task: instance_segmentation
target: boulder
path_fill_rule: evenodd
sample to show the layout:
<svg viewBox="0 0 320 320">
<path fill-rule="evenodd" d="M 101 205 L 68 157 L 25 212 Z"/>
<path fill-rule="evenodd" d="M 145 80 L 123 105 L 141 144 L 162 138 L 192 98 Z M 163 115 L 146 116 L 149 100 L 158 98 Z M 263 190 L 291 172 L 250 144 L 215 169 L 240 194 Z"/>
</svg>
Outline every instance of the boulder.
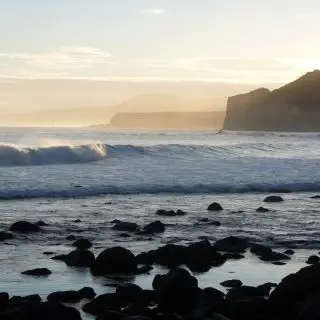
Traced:
<svg viewBox="0 0 320 320">
<path fill-rule="evenodd" d="M 234 288 L 242 286 L 242 282 L 240 280 L 234 279 L 232 280 L 227 280 L 220 283 L 221 286 L 229 288 Z"/>
<path fill-rule="evenodd" d="M 71 245 L 78 248 L 79 249 L 88 249 L 92 247 L 92 243 L 87 239 L 79 239 L 77 240 Z"/>
<path fill-rule="evenodd" d="M 217 250 L 232 253 L 242 253 L 247 249 L 249 244 L 247 239 L 245 238 L 241 238 L 233 236 L 230 236 L 217 241 L 214 245 L 214 246 Z"/>
<path fill-rule="evenodd" d="M 118 231 L 134 232 L 138 229 L 138 225 L 136 223 L 126 222 L 121 221 L 117 223 L 111 228 Z"/>
<path fill-rule="evenodd" d="M 39 276 L 47 276 L 51 274 L 52 273 L 49 269 L 45 268 L 37 268 L 35 269 L 27 270 L 21 273 L 24 275 Z"/>
<path fill-rule="evenodd" d="M 76 291 L 74 290 L 64 291 L 54 292 L 48 295 L 47 298 L 48 301 L 66 303 L 76 303 L 83 299 L 93 299 L 96 295 L 93 289 L 88 287 L 85 287 L 80 290 Z"/>
<path fill-rule="evenodd" d="M 120 296 L 123 300 L 130 302 L 134 302 L 141 301 L 143 300 L 144 290 L 140 287 L 138 285 L 127 283 L 128 284 L 123 284 L 118 286 L 116 289 L 116 294 Z"/>
<path fill-rule="evenodd" d="M 264 288 L 255 287 L 251 286 L 236 286 L 229 290 L 226 296 L 226 300 L 228 301 L 233 300 L 244 300 L 253 298 L 258 297 L 264 297 L 267 290 Z"/>
<path fill-rule="evenodd" d="M 94 254 L 90 251 L 88 250 L 78 249 L 71 252 L 67 255 L 64 258 L 65 263 L 69 266 L 74 267 L 89 267 L 94 263 L 95 259 Z"/>
<path fill-rule="evenodd" d="M 218 203 L 216 202 L 214 202 L 210 204 L 207 209 L 209 211 L 222 211 L 224 210 L 222 206 Z"/>
<path fill-rule="evenodd" d="M 154 263 L 170 268 L 178 267 L 186 262 L 186 252 L 185 247 L 180 245 L 168 244 L 153 251 Z"/>
<path fill-rule="evenodd" d="M 275 252 L 271 251 L 273 252 L 265 254 L 260 257 L 260 260 L 264 261 L 277 262 L 281 261 L 282 260 L 290 260 L 290 257 L 287 255 L 283 253 Z"/>
<path fill-rule="evenodd" d="M 182 210 L 176 210 L 178 211 L 170 210 L 166 210 L 160 209 L 158 210 L 157 210 L 155 214 L 159 216 L 171 217 L 176 216 L 183 216 L 187 214 L 188 213 Z"/>
<path fill-rule="evenodd" d="M 91 266 L 91 271 L 93 275 L 100 276 L 106 275 L 112 273 L 117 273 L 128 274 L 136 273 L 137 269 L 137 262 L 136 258 L 132 252 L 127 249 L 120 247 L 112 247 L 114 248 L 109 248 L 100 253 L 93 264 Z"/>
<path fill-rule="evenodd" d="M 306 263 L 309 264 L 318 264 L 320 261 L 320 260 L 319 256 L 313 255 L 309 257 Z"/>
<path fill-rule="evenodd" d="M 266 197 L 263 201 L 265 202 L 274 203 L 278 202 L 282 202 L 285 200 L 280 196 L 270 196 Z"/>
<path fill-rule="evenodd" d="M 266 246 L 259 244 L 253 244 L 250 249 L 250 252 L 256 255 L 261 256 L 267 255 L 272 253 L 272 249 Z"/>
<path fill-rule="evenodd" d="M 31 223 L 26 221 L 20 221 L 13 223 L 10 227 L 10 231 L 17 232 L 25 233 L 28 232 L 38 232 L 40 231 L 40 227 L 36 224 Z"/>
<path fill-rule="evenodd" d="M 14 236 L 10 233 L 2 231 L 0 231 L 0 242 L 3 241 L 10 239 L 14 238 L 12 237 Z"/>
<path fill-rule="evenodd" d="M 167 275 L 157 275 L 154 279 L 153 283 L 153 287 L 155 291 L 156 299 L 160 309 L 166 312 L 176 312 L 180 314 L 187 314 L 191 312 L 194 308 L 198 297 L 201 291 L 198 286 L 198 282 L 196 278 L 191 275 L 187 270 L 179 268 L 171 270 Z"/>
<path fill-rule="evenodd" d="M 160 221 L 154 221 L 154 222 L 147 224 L 149 225 L 144 226 L 143 230 L 148 234 L 150 234 L 161 233 L 165 231 L 165 225 Z"/>
<path fill-rule="evenodd" d="M 83 288 L 79 290 L 79 292 L 81 295 L 83 299 L 87 299 L 92 300 L 96 295 L 96 294 L 93 288 L 89 287 L 83 287 Z"/>
</svg>

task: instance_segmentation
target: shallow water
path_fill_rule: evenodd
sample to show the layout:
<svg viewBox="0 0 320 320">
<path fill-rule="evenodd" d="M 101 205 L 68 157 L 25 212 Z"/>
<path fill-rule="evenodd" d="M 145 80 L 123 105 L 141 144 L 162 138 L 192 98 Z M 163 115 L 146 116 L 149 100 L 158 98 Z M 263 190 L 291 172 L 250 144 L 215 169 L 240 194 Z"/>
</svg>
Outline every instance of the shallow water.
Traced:
<svg viewBox="0 0 320 320">
<path fill-rule="evenodd" d="M 160 133 L 132 132 L 107 132 L 88 130 L 0 129 L 2 144 L 0 148 L 0 229 L 7 230 L 12 222 L 23 219 L 34 222 L 42 220 L 49 224 L 39 234 L 21 235 L 0 244 L 0 278 L 1 290 L 18 295 L 37 293 L 45 296 L 52 291 L 74 289 L 91 286 L 99 293 L 111 292 L 119 280 L 104 278 L 94 278 L 88 271 L 66 267 L 64 263 L 51 260 L 41 252 L 52 251 L 57 254 L 66 253 L 73 249 L 66 237 L 71 234 L 90 239 L 93 243 L 93 252 L 97 254 L 107 247 L 118 245 L 126 247 L 136 253 L 156 248 L 167 243 L 189 243 L 205 237 L 212 242 L 225 236 L 234 235 L 248 237 L 253 241 L 266 244 L 281 252 L 286 248 L 294 248 L 296 253 L 286 266 L 276 266 L 262 262 L 248 253 L 246 259 L 238 261 L 229 261 L 224 265 L 197 276 L 201 287 L 212 286 L 220 288 L 219 283 L 228 279 L 237 278 L 249 285 L 257 285 L 268 281 L 277 282 L 286 275 L 303 267 L 308 256 L 320 250 L 319 227 L 320 200 L 310 198 L 320 192 L 320 140 L 318 134 L 291 134 L 231 133 L 218 135 L 213 132 L 164 132 Z M 154 212 L 161 208 L 187 211 L 188 215 L 181 217 L 160 217 L 167 226 L 165 233 L 151 238 L 133 235 L 129 238 L 120 238 L 119 233 L 111 229 L 110 220 L 118 219 L 136 222 L 141 226 L 160 218 Z M 21 275 L 22 271 L 37 267 L 48 267 L 53 273 L 48 277 L 39 279 Z M 123 280 L 137 283 L 143 287 L 150 288 L 154 274 L 167 271 L 156 267 L 152 274 Z M 266 204 L 262 200 L 271 192 L 280 192 L 285 201 L 281 203 Z M 214 201 L 221 203 L 225 210 L 221 212 L 207 212 L 207 206 Z M 220 227 L 198 222 L 204 216 L 222 223 Z M 270 212 L 257 214 L 256 209 L 261 206 L 269 208 Z"/>
</svg>

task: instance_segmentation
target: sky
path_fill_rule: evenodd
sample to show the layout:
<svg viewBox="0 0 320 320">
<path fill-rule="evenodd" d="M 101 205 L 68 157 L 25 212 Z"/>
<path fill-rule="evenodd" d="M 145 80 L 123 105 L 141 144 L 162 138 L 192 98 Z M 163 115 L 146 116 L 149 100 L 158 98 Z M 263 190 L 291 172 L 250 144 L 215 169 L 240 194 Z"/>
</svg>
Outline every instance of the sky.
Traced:
<svg viewBox="0 0 320 320">
<path fill-rule="evenodd" d="M 126 0 L 0 0 L 0 78 L 37 79 L 75 79 L 129 81 L 218 81 L 236 83 L 282 83 L 292 80 L 308 71 L 320 68 L 320 0 L 314 0 Z"/>
</svg>

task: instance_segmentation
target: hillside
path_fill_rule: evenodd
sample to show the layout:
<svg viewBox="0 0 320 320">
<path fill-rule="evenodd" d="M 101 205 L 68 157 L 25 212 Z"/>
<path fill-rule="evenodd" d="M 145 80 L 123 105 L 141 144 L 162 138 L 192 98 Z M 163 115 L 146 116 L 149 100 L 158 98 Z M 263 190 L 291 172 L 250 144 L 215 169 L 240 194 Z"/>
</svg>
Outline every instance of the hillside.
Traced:
<svg viewBox="0 0 320 320">
<path fill-rule="evenodd" d="M 272 91 L 262 88 L 243 94 L 228 98 L 226 117 L 224 123 L 224 129 L 229 130 L 260 131 L 285 131 L 304 132 L 311 131 L 316 132 L 320 131 L 320 71 L 316 70 L 308 73 L 296 80 L 278 89 Z"/>
</svg>

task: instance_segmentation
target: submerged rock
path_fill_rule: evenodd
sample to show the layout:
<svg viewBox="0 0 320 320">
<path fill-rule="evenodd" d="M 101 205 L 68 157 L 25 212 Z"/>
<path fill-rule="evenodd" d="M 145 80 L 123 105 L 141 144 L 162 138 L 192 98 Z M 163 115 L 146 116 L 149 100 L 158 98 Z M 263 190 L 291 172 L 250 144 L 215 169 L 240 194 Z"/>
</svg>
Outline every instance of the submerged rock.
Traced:
<svg viewBox="0 0 320 320">
<path fill-rule="evenodd" d="M 158 209 L 160 210 L 157 210 L 155 214 L 161 216 L 171 217 L 176 216 L 183 216 L 187 214 L 188 213 L 181 210 L 173 211 L 175 210 L 170 210 L 166 211 L 168 210 Z"/>
<path fill-rule="evenodd" d="M 284 254 L 289 255 L 294 255 L 295 252 L 291 249 L 289 249 L 285 251 Z"/>
<path fill-rule="evenodd" d="M 138 225 L 135 223 L 127 222 L 123 222 L 121 221 L 117 223 L 111 228 L 118 231 L 123 231 L 132 232 L 137 230 L 138 229 Z"/>
<path fill-rule="evenodd" d="M 207 209 L 209 211 L 222 211 L 224 210 L 222 206 L 218 203 L 216 202 L 214 202 L 210 204 Z"/>
<path fill-rule="evenodd" d="M 265 198 L 264 201 L 265 202 L 282 202 L 285 200 L 280 196 L 269 196 Z"/>
<path fill-rule="evenodd" d="M 88 249 L 92 247 L 92 243 L 87 239 L 79 239 L 75 241 L 75 242 L 71 245 L 80 249 Z"/>
<path fill-rule="evenodd" d="M 22 272 L 23 275 L 40 276 L 46 276 L 51 274 L 52 273 L 49 269 L 45 268 L 38 268 L 30 270 L 29 270 Z"/>
<path fill-rule="evenodd" d="M 10 233 L 2 231 L 0 231 L 0 242 L 3 241 L 10 239 L 14 238 L 12 237 L 14 236 Z"/>
<path fill-rule="evenodd" d="M 20 221 L 13 223 L 10 227 L 10 231 L 19 232 L 23 233 L 26 232 L 38 232 L 40 231 L 40 227 L 36 224 L 31 223 L 26 221 Z"/>
<path fill-rule="evenodd" d="M 266 208 L 262 207 L 260 207 L 256 209 L 256 212 L 265 213 L 265 212 L 269 212 L 270 210 Z"/>
<path fill-rule="evenodd" d="M 136 273 L 137 269 L 137 262 L 136 258 L 132 252 L 122 247 L 112 247 L 114 248 L 109 248 L 100 253 L 93 264 L 91 266 L 91 270 L 92 274 L 97 276 L 101 276 L 112 273 Z"/>
<path fill-rule="evenodd" d="M 283 253 L 275 252 L 271 252 L 263 255 L 259 258 L 263 261 L 277 262 L 283 260 L 290 260 L 290 257 L 287 255 Z"/>
</svg>

